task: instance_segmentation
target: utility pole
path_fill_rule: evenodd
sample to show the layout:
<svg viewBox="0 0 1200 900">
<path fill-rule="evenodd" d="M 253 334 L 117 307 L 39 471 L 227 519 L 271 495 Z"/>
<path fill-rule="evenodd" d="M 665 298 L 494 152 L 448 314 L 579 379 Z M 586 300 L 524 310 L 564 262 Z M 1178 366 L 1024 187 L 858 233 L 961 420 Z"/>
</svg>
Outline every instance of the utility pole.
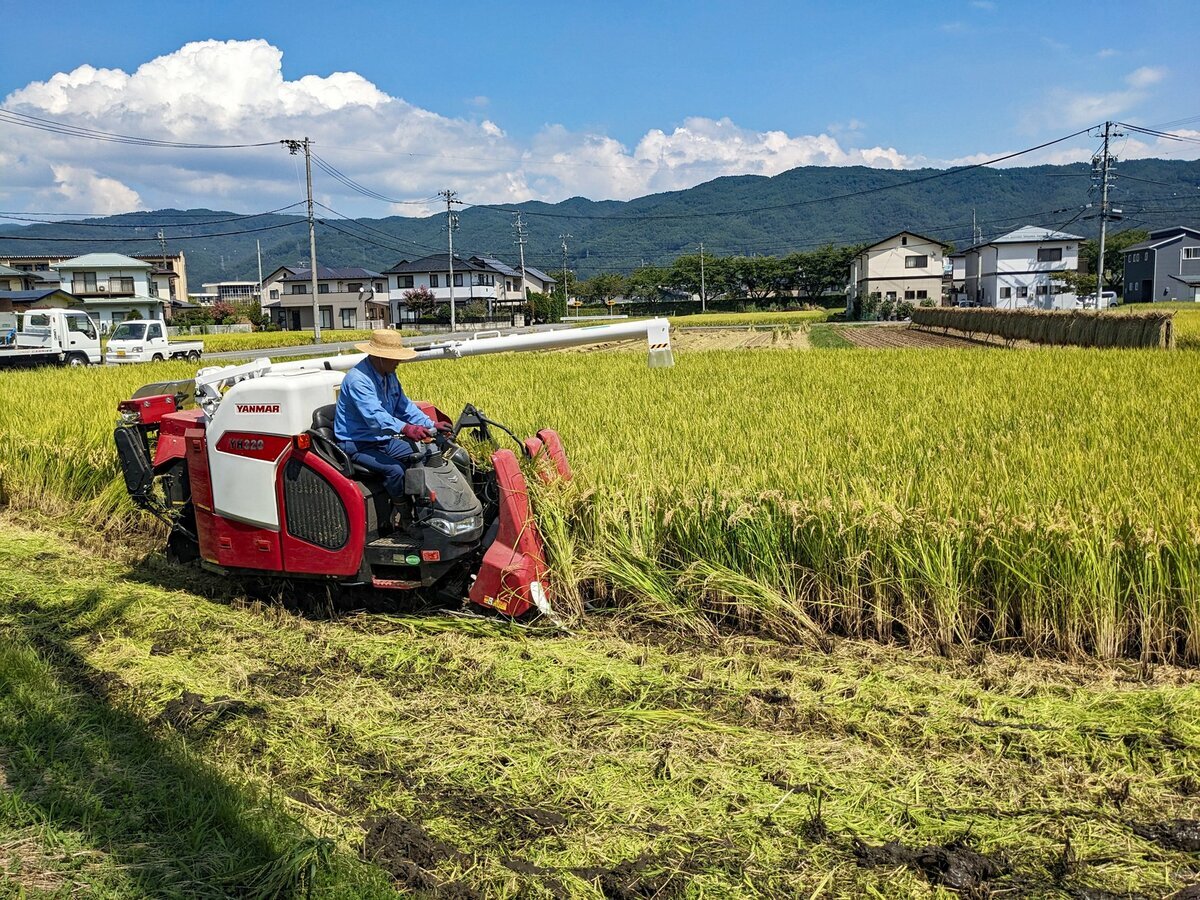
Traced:
<svg viewBox="0 0 1200 900">
<path fill-rule="evenodd" d="M 568 233 L 566 234 L 560 234 L 561 245 L 563 257 L 563 281 L 564 303 L 569 303 L 569 298 L 567 280 L 567 241 L 572 235 Z M 569 305 L 567 311 L 569 312 Z"/>
<path fill-rule="evenodd" d="M 526 275 L 524 249 L 526 242 L 526 233 L 521 214 L 518 210 L 515 217 L 514 227 L 517 234 L 516 242 L 519 248 L 520 270 L 520 292 L 522 309 L 524 310 L 526 299 Z M 527 324 L 533 324 L 534 315 L 532 310 Z"/>
<path fill-rule="evenodd" d="M 706 313 L 706 288 L 705 275 L 704 252 L 703 241 L 699 243 L 700 253 L 701 285 L 701 291 L 702 313 Z"/>
<path fill-rule="evenodd" d="M 1110 214 L 1108 202 L 1108 193 L 1111 177 L 1111 169 L 1116 160 L 1109 153 L 1110 139 L 1123 136 L 1123 133 L 1115 130 L 1112 122 L 1106 121 L 1103 127 L 1103 141 L 1101 155 L 1093 161 L 1094 167 L 1098 161 L 1101 192 L 1101 208 L 1100 213 L 1101 227 L 1097 265 L 1096 310 L 1101 310 L 1103 286 L 1104 262 L 1106 243 L 1106 229 Z"/>
<path fill-rule="evenodd" d="M 159 241 L 161 254 L 161 268 L 167 272 L 167 263 L 166 240 L 164 232 L 160 227 L 157 233 L 157 240 Z M 167 277 L 167 295 L 168 301 L 166 305 L 166 317 L 170 319 L 171 308 L 170 304 L 172 284 L 171 278 Z"/>
<path fill-rule="evenodd" d="M 457 216 L 453 211 L 453 204 L 459 203 L 456 192 L 449 188 L 437 194 L 445 199 L 447 207 L 447 224 L 449 259 L 450 318 L 450 325 L 452 333 L 456 328 L 456 320 L 454 282 L 454 263 L 453 234 L 458 226 Z"/>
<path fill-rule="evenodd" d="M 307 194 L 307 213 L 309 232 L 310 254 L 309 264 L 311 276 L 310 285 L 312 296 L 312 308 L 314 343 L 321 344 L 321 334 L 320 317 L 318 301 L 317 266 L 311 160 L 311 141 L 306 137 L 301 140 L 282 140 L 281 142 L 293 156 L 302 149 L 305 155 Z"/>
<path fill-rule="evenodd" d="M 257 262 L 258 270 L 258 298 L 261 312 L 263 280 L 262 273 L 261 244 L 261 239 L 256 239 Z"/>
</svg>

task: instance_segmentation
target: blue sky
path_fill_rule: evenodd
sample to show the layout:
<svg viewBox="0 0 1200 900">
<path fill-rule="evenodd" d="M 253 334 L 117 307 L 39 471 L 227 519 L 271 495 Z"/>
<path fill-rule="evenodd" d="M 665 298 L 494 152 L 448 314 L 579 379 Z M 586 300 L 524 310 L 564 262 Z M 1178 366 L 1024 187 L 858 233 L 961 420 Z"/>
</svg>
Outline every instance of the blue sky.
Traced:
<svg viewBox="0 0 1200 900">
<path fill-rule="evenodd" d="M 422 199 L 442 183 L 482 192 L 481 199 L 625 198 L 741 172 L 772 174 L 801 164 L 937 165 L 1011 152 L 1110 117 L 1152 126 L 1200 115 L 1200 66 L 1194 61 L 1200 22 L 1193 3 L 1040 2 L 868 3 L 393 3 L 71 3 L 55 5 L 52 24 L 39 4 L 4 2 L 5 32 L 40 36 L 36 41 L 9 40 L 0 59 L 0 94 L 6 107 L 105 130 L 219 142 L 314 133 L 326 160 L 392 198 Z M 212 206 L 267 205 L 292 194 L 271 182 L 273 161 L 253 154 L 148 159 L 44 140 L 35 132 L 0 125 L 0 199 L 2 209 L 89 205 L 188 205 L 207 195 Z M 417 205 L 378 208 L 329 184 L 323 196 L 358 215 L 421 211 Z M 1158 145 L 1134 140 L 1128 155 L 1196 156 L 1199 145 Z M 1054 162 L 1087 157 L 1094 142 L 1083 140 L 1034 158 Z M 78 67 L 117 70 L 130 77 L 157 59 L 167 61 L 131 82 Z"/>
</svg>

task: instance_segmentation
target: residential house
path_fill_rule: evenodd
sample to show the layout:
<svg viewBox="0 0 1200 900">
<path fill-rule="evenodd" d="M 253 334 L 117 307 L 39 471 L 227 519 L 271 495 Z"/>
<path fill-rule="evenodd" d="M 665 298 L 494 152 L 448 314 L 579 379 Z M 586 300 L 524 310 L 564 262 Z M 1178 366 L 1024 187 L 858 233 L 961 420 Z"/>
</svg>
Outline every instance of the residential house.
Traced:
<svg viewBox="0 0 1200 900">
<path fill-rule="evenodd" d="M 216 302 L 225 302 L 235 305 L 255 301 L 261 301 L 260 286 L 257 281 L 223 281 L 212 283 L 204 283 L 202 293 L 192 295 L 192 300 L 209 305 Z"/>
<path fill-rule="evenodd" d="M 961 285 L 961 295 L 977 305 L 1006 309 L 1030 308 L 1051 309 L 1075 309 L 1078 297 L 1065 286 L 1054 282 L 1056 273 L 1080 270 L 1079 250 L 1084 237 L 1030 225 L 1025 225 L 1011 232 L 953 255 L 954 282 Z"/>
<path fill-rule="evenodd" d="M 21 313 L 33 308 L 77 308 L 81 305 L 79 299 L 55 286 L 34 289 L 10 290 L 0 291 L 0 313 Z M 0 284 L 4 280 L 0 278 Z"/>
<path fill-rule="evenodd" d="M 127 319 L 157 319 L 162 317 L 165 298 L 158 295 L 162 285 L 151 277 L 154 267 L 151 263 L 117 253 L 92 253 L 51 264 L 51 268 L 58 273 L 62 288 L 75 296 L 104 331 Z"/>
<path fill-rule="evenodd" d="M 129 258 L 150 264 L 147 292 L 154 291 L 151 295 L 164 300 L 168 317 L 171 306 L 178 307 L 186 301 L 188 297 L 185 253 L 180 251 L 174 254 L 163 254 L 133 255 Z M 40 280 L 34 287 L 47 287 L 60 284 L 60 276 L 54 264 L 66 262 L 74 258 L 67 254 L 29 255 L 0 257 L 0 263 L 33 275 Z"/>
<path fill-rule="evenodd" d="M 385 271 L 394 322 L 413 321 L 418 316 L 408 309 L 404 296 L 407 291 L 424 287 L 431 291 L 439 304 L 450 304 L 452 286 L 456 311 L 471 302 L 484 302 L 493 313 L 500 307 L 506 314 L 524 302 L 520 270 L 494 257 L 474 256 L 468 258 L 454 257 L 452 277 L 449 254 L 434 254 L 412 261 L 402 260 Z M 553 279 L 536 269 L 525 267 L 525 287 L 527 291 L 544 292 L 555 283 Z"/>
<path fill-rule="evenodd" d="M 869 246 L 851 261 L 847 293 L 850 301 L 863 299 L 877 293 L 882 299 L 895 302 L 908 301 L 916 305 L 926 300 L 936 305 L 940 303 L 945 245 L 941 242 L 910 231 L 902 231 Z"/>
<path fill-rule="evenodd" d="M 357 267 L 330 267 L 317 265 L 317 303 L 321 328 L 327 330 L 350 329 L 369 329 L 390 327 L 393 321 L 388 301 L 387 280 L 381 273 Z M 312 270 L 306 268 L 281 266 L 264 280 L 262 291 L 266 298 L 262 308 L 270 314 L 274 322 L 286 330 L 309 330 L 313 328 Z"/>
<path fill-rule="evenodd" d="M 0 291 L 7 292 L 17 292 L 33 290 L 40 283 L 40 279 L 31 271 L 17 269 L 0 263 Z"/>
<path fill-rule="evenodd" d="M 1182 225 L 1150 232 L 1148 240 L 1123 249 L 1124 275 L 1124 298 L 1125 302 L 1200 301 L 1200 231 Z"/>
</svg>

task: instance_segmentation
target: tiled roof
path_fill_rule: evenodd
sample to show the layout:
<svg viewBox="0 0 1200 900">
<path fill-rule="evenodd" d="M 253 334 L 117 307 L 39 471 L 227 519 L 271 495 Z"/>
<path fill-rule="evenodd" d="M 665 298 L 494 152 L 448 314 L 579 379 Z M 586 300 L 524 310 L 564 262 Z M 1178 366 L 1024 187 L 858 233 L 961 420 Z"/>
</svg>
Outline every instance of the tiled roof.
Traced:
<svg viewBox="0 0 1200 900">
<path fill-rule="evenodd" d="M 116 253 L 90 253 L 84 255 L 53 264 L 55 268 L 82 269 L 95 268 L 135 268 L 148 269 L 152 268 L 151 264 L 131 257 Z"/>
<path fill-rule="evenodd" d="M 383 274 L 359 267 L 328 267 L 317 264 L 317 280 L 337 280 L 370 279 L 381 278 Z M 286 275 L 280 280 L 284 282 L 307 281 L 311 280 L 311 269 L 294 269 L 291 274 Z"/>
</svg>

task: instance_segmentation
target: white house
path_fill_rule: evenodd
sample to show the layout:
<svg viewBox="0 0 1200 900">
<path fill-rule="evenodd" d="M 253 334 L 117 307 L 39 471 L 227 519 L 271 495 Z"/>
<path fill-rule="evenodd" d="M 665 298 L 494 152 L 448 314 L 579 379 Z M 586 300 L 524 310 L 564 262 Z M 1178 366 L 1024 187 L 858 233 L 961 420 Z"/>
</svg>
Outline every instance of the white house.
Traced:
<svg viewBox="0 0 1200 900">
<path fill-rule="evenodd" d="M 330 267 L 317 265 L 317 305 L 321 328 L 325 330 L 387 328 L 392 324 L 386 294 L 386 278 L 379 273 L 359 267 Z M 313 296 L 311 292 L 312 273 L 310 269 L 282 265 L 263 280 L 262 294 L 265 298 L 262 307 L 280 327 L 286 330 L 309 330 L 313 328 Z"/>
<path fill-rule="evenodd" d="M 924 302 L 939 306 L 944 268 L 943 257 L 945 246 L 942 242 L 908 231 L 903 231 L 868 246 L 851 262 L 847 292 L 851 300 L 869 297 L 877 293 L 881 299 L 897 302 L 907 301 L 916 305 Z"/>
<path fill-rule="evenodd" d="M 104 331 L 127 319 L 156 319 L 163 317 L 163 304 L 170 296 L 160 296 L 161 284 L 151 275 L 154 268 L 151 263 L 114 253 L 91 253 L 49 265 L 59 273 L 62 289 L 78 298 Z"/>
<path fill-rule="evenodd" d="M 1077 296 L 1052 280 L 1057 272 L 1079 270 L 1079 250 L 1084 237 L 1030 225 L 1026 225 L 1002 236 L 954 254 L 954 283 L 961 284 L 964 296 L 978 305 L 1006 309 L 1030 308 L 1051 309 L 1074 309 L 1077 305 Z"/>
</svg>

